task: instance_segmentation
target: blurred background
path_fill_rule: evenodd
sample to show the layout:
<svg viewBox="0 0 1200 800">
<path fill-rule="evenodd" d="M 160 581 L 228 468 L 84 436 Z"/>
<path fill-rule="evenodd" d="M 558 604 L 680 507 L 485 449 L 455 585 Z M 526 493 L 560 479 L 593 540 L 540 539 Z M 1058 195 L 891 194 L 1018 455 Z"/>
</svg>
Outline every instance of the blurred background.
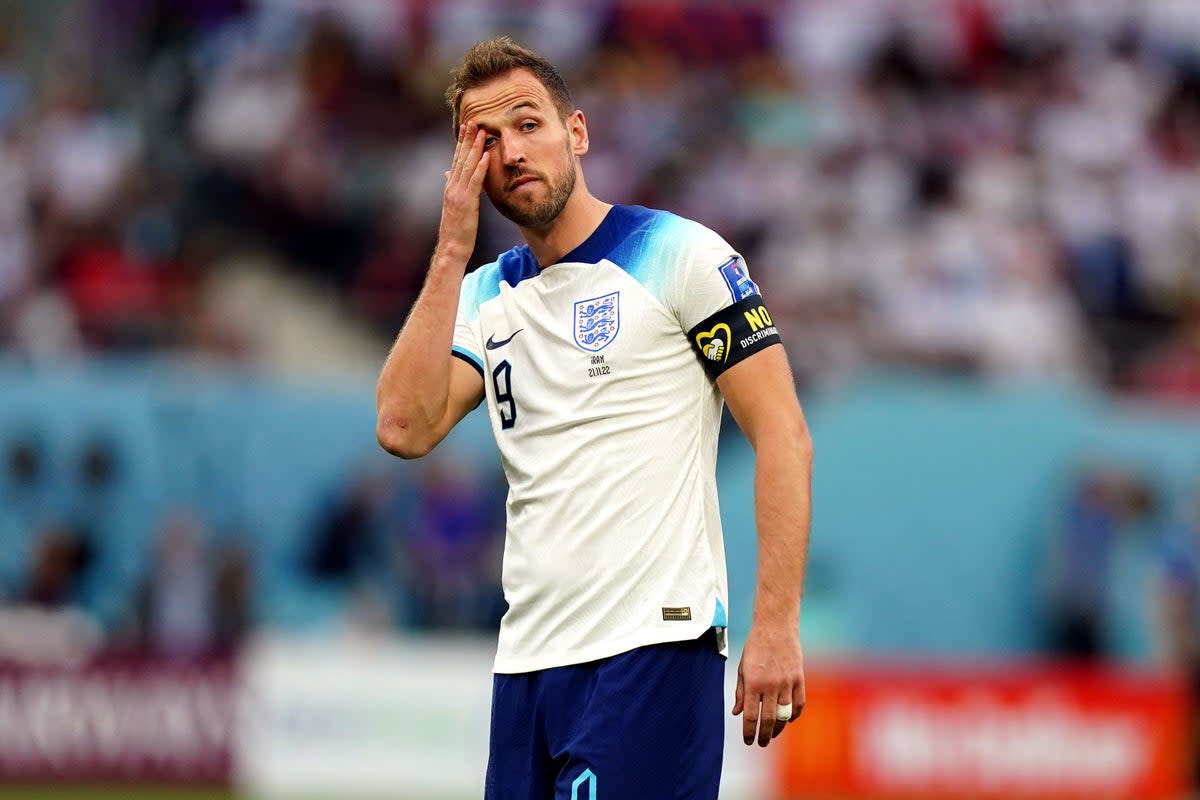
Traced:
<svg viewBox="0 0 1200 800">
<path fill-rule="evenodd" d="M 1200 661 L 1200 5 L 1187 0 L 8 0 L 0 11 L 0 797 L 476 797 L 481 794 L 494 629 L 505 607 L 498 585 L 505 487 L 485 416 L 473 413 L 432 457 L 413 463 L 388 458 L 374 443 L 374 377 L 421 283 L 435 237 L 452 136 L 442 96 L 451 68 L 474 40 L 506 33 L 559 64 L 590 124 L 589 187 L 604 200 L 669 209 L 715 228 L 743 253 L 784 337 L 816 445 L 816 505 L 802 630 L 811 674 L 806 719 L 766 752 L 729 745 L 723 797 L 1184 798 L 1192 790 Z M 727 420 L 719 469 L 735 651 L 749 625 L 754 576 L 752 452 Z M 514 229 L 488 207 L 472 267 L 519 242 Z"/>
</svg>

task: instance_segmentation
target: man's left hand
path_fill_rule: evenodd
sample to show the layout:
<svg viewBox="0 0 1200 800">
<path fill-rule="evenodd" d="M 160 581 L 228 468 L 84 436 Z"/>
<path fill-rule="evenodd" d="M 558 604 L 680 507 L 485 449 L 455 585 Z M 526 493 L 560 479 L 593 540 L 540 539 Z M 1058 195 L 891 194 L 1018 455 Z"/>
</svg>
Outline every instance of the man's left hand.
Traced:
<svg viewBox="0 0 1200 800">
<path fill-rule="evenodd" d="M 805 685 L 802 650 L 797 631 L 753 625 L 748 637 L 739 663 L 733 715 L 743 714 L 743 736 L 745 744 L 750 745 L 757 739 L 759 745 L 765 747 L 782 732 L 788 723 L 798 718 L 805 705 Z M 780 721 L 776 716 L 779 707 L 791 704 L 790 719 Z"/>
</svg>

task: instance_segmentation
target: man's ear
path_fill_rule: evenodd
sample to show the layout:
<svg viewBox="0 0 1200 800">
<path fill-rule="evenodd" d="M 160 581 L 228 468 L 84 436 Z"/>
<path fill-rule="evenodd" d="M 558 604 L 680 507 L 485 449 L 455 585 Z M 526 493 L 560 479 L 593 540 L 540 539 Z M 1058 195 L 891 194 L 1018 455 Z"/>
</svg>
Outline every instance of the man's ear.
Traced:
<svg viewBox="0 0 1200 800">
<path fill-rule="evenodd" d="M 586 119 L 582 111 L 577 109 L 568 116 L 565 123 L 569 134 L 572 152 L 577 156 L 582 156 L 588 152 L 590 144 L 587 127 Z"/>
</svg>

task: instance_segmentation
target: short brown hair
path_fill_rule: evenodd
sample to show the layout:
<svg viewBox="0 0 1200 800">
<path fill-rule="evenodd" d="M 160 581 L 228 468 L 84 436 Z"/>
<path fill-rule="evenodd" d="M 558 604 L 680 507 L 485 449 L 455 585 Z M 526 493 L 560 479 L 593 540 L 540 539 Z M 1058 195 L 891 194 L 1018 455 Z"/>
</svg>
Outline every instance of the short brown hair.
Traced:
<svg viewBox="0 0 1200 800">
<path fill-rule="evenodd" d="M 560 115 L 564 119 L 575 109 L 568 87 L 558 70 L 545 58 L 513 42 L 510 38 L 505 36 L 476 43 L 467 51 L 460 66 L 451 71 L 452 81 L 445 94 L 446 100 L 452 112 L 453 128 L 457 131 L 459 125 L 462 96 L 468 90 L 479 86 L 519 68 L 525 68 L 532 72 L 549 93 Z"/>
</svg>

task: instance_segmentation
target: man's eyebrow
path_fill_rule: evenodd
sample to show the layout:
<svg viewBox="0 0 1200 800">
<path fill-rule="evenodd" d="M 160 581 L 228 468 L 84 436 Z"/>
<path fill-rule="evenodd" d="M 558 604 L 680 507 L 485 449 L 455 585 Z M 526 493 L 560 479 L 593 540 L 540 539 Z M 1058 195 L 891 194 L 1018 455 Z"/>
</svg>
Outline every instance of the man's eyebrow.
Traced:
<svg viewBox="0 0 1200 800">
<path fill-rule="evenodd" d="M 542 107 L 536 100 L 530 99 L 524 99 L 519 101 L 505 111 L 500 113 L 506 118 L 511 118 L 519 115 L 521 111 L 526 109 L 538 112 L 542 111 Z"/>
<path fill-rule="evenodd" d="M 512 106 L 507 113 L 512 115 L 523 109 L 530 109 L 536 111 L 541 111 L 543 106 L 533 99 L 524 99 Z"/>
</svg>

